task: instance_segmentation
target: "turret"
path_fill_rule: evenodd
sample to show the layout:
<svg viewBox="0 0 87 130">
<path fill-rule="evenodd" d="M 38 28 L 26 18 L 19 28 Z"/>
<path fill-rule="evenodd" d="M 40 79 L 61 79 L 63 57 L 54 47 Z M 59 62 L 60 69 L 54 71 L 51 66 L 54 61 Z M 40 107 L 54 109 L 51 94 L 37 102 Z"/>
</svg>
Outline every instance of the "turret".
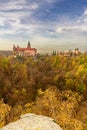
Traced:
<svg viewBox="0 0 87 130">
<path fill-rule="evenodd" d="M 19 45 L 17 45 L 17 50 L 19 47 Z"/>
<path fill-rule="evenodd" d="M 13 50 L 14 52 L 16 48 L 14 44 L 13 46 Z"/>
</svg>

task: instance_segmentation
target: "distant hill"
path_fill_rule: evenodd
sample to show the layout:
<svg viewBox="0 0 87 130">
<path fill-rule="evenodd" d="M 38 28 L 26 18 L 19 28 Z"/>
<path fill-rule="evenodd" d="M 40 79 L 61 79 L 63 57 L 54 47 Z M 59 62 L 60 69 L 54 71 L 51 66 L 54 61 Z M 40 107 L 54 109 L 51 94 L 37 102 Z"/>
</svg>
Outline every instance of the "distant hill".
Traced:
<svg viewBox="0 0 87 130">
<path fill-rule="evenodd" d="M 12 55 L 12 51 L 6 50 L 0 50 L 0 56 L 8 56 Z"/>
</svg>

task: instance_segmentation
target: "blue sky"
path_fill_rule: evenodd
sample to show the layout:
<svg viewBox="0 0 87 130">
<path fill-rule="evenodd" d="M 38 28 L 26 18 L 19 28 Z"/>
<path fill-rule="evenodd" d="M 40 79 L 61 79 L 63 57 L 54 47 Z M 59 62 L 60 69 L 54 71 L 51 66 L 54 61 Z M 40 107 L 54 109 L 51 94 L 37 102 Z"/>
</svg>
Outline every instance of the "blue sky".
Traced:
<svg viewBox="0 0 87 130">
<path fill-rule="evenodd" d="M 87 50 L 87 0 L 0 0 L 0 50 L 7 49 L 5 50 L 12 49 L 13 44 L 18 44 L 21 46 L 25 47 L 27 44 L 28 40 L 30 40 L 32 47 L 36 47 L 39 51 L 45 52 L 49 52 L 53 50 L 64 50 L 73 49 L 77 47 L 81 49 L 82 50 Z"/>
</svg>

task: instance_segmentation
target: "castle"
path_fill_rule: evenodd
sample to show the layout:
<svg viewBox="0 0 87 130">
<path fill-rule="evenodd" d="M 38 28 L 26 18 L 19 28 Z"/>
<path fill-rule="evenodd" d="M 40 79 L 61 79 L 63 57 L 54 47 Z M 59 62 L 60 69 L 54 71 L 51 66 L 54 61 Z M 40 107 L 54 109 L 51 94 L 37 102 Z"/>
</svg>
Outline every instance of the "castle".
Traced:
<svg viewBox="0 0 87 130">
<path fill-rule="evenodd" d="M 14 44 L 13 47 L 13 53 L 14 55 L 25 56 L 35 56 L 37 52 L 37 49 L 35 48 L 31 48 L 30 42 L 28 40 L 28 44 L 26 48 L 22 48 L 17 45 L 17 48 Z"/>
</svg>

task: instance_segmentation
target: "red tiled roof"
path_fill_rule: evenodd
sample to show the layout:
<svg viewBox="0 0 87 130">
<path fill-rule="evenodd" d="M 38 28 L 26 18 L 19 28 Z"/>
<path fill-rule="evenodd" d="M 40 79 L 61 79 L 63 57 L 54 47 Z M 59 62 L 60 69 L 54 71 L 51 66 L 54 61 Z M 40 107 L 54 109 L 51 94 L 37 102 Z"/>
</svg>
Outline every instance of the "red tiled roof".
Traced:
<svg viewBox="0 0 87 130">
<path fill-rule="evenodd" d="M 36 51 L 38 49 L 32 48 L 16 48 L 17 51 L 22 51 L 31 50 L 35 50 Z"/>
</svg>

